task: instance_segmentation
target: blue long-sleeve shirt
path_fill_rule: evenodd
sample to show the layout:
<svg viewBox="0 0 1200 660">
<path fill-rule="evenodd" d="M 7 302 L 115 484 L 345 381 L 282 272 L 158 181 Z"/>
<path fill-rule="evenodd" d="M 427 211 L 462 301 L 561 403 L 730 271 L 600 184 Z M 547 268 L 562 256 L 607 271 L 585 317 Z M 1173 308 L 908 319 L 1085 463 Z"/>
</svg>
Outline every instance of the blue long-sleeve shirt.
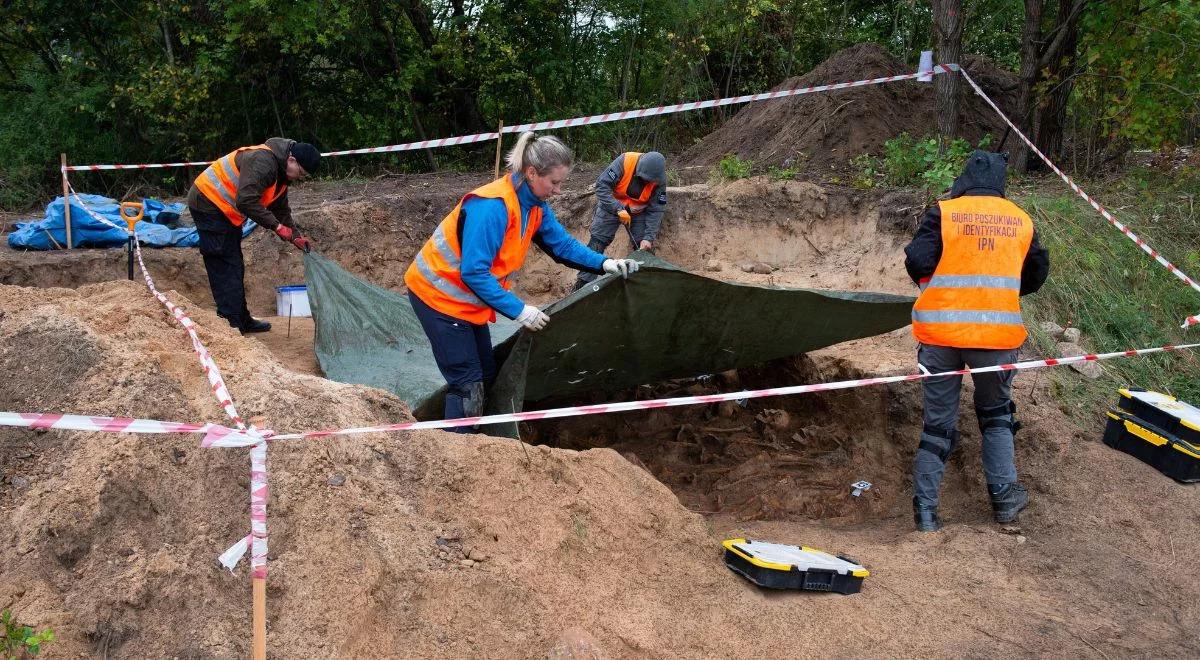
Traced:
<svg viewBox="0 0 1200 660">
<path fill-rule="evenodd" d="M 507 210 L 502 199 L 473 197 L 463 204 L 462 212 L 465 217 L 460 221 L 462 253 L 461 276 L 463 282 L 486 304 L 507 317 L 515 319 L 523 310 L 525 303 L 514 294 L 504 289 L 490 270 L 503 242 L 508 222 Z M 514 186 L 520 184 L 517 193 L 520 209 L 522 235 L 527 231 L 529 211 L 536 206 L 542 208 L 542 221 L 533 240 L 556 261 L 576 270 L 601 273 L 604 256 L 591 250 L 572 237 L 563 227 L 547 203 L 534 195 L 528 184 L 512 174 Z"/>
</svg>

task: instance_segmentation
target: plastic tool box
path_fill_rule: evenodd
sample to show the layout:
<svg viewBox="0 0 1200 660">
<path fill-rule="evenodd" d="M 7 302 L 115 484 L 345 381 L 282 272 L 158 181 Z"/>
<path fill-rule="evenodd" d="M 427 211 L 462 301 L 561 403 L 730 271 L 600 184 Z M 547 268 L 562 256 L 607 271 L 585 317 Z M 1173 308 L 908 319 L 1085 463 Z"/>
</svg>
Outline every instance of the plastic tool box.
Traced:
<svg viewBox="0 0 1200 660">
<path fill-rule="evenodd" d="M 1186 483 L 1200 482 L 1200 409 L 1166 394 L 1132 388 L 1119 390 L 1120 398 L 1117 408 L 1109 410 L 1103 442 L 1109 446 L 1134 456 L 1175 480 Z"/>
<path fill-rule="evenodd" d="M 737 538 L 724 541 L 724 561 L 727 566 L 760 587 L 776 589 L 789 589 L 834 592 L 844 594 L 858 593 L 865 578 L 869 576 L 869 571 L 853 559 L 842 555 L 833 555 L 813 548 Z"/>
</svg>

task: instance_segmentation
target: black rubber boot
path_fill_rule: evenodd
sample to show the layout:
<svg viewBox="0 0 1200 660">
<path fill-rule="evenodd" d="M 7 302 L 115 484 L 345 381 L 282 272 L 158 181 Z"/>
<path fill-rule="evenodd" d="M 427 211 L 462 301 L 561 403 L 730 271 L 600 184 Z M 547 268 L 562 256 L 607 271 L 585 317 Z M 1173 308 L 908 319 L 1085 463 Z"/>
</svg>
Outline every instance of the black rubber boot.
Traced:
<svg viewBox="0 0 1200 660">
<path fill-rule="evenodd" d="M 934 532 L 938 531 L 942 528 L 942 524 L 936 508 L 938 507 L 919 503 L 915 497 L 913 501 L 914 516 L 914 520 L 917 530 L 923 532 Z"/>
<path fill-rule="evenodd" d="M 264 321 L 250 317 L 249 321 L 239 330 L 244 334 L 251 333 L 266 332 L 270 330 L 272 326 L 269 322 Z"/>
<path fill-rule="evenodd" d="M 1019 512 L 1026 508 L 1029 500 L 1028 493 L 1025 487 L 1017 483 L 1010 484 L 988 484 L 988 490 L 994 514 L 994 520 L 998 523 L 1010 523 L 1017 520 Z"/>
</svg>

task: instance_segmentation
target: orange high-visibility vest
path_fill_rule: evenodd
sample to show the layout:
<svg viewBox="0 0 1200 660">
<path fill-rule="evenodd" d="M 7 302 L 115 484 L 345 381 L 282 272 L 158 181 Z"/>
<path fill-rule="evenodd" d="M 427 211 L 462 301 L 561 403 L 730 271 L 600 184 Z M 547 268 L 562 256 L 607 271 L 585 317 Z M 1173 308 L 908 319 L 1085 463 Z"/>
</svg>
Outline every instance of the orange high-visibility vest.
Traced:
<svg viewBox="0 0 1200 660">
<path fill-rule="evenodd" d="M 494 310 L 481 300 L 463 283 L 460 272 L 462 253 L 460 242 L 459 221 L 463 203 L 473 197 L 503 199 L 507 212 L 507 225 L 503 241 L 490 270 L 505 290 L 509 290 L 512 285 L 507 278 L 522 266 L 532 241 L 542 222 L 542 209 L 538 205 L 530 209 L 525 231 L 522 235 L 520 206 L 511 176 L 507 175 L 467 194 L 442 221 L 405 272 L 405 282 L 411 292 L 435 310 L 456 318 L 475 324 L 487 323 L 497 319 Z"/>
<path fill-rule="evenodd" d="M 237 195 L 240 178 L 240 173 L 236 158 L 239 153 L 255 150 L 271 150 L 266 144 L 237 149 L 214 162 L 194 181 L 197 189 L 210 201 L 219 208 L 228 219 L 237 227 L 241 227 L 245 221 L 245 216 L 237 208 Z M 287 192 L 287 183 L 276 182 L 265 189 L 259 201 L 265 207 L 269 207 L 274 201 Z"/>
<path fill-rule="evenodd" d="M 966 196 L 939 202 L 941 214 L 942 255 L 932 277 L 921 285 L 922 291 L 912 309 L 913 336 L 922 343 L 940 346 L 985 349 L 1011 349 L 1019 347 L 1028 336 L 1021 315 L 1019 299 L 1022 267 L 1033 237 L 1034 227 L 1029 215 L 1007 199 L 991 196 Z"/>
<path fill-rule="evenodd" d="M 642 192 L 637 198 L 629 196 L 628 189 L 634 175 L 638 159 L 642 154 L 638 152 L 628 152 L 624 155 L 623 176 L 613 190 L 614 199 L 620 204 L 629 208 L 632 214 L 641 213 L 647 206 L 657 186 L 657 182 L 647 182 L 643 188 Z"/>
</svg>

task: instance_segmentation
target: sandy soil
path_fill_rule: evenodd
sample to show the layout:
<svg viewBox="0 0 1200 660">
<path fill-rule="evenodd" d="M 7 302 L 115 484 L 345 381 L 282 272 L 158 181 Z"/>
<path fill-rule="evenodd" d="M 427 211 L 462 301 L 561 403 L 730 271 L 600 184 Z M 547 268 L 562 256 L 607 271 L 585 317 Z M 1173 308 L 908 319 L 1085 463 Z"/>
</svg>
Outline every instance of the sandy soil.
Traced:
<svg viewBox="0 0 1200 660">
<path fill-rule="evenodd" d="M 1059 409 L 1049 378 L 1028 372 L 1017 379 L 1016 399 L 1025 428 L 1017 438 L 1018 465 L 1034 499 L 1017 526 L 992 524 L 981 472 L 978 432 L 969 405 L 964 406 L 962 447 L 950 460 L 943 492 L 945 531 L 923 535 L 911 531 L 908 474 L 920 421 L 920 389 L 910 384 L 791 398 L 540 423 L 524 429 L 529 443 L 431 432 L 274 443 L 271 453 L 269 644 L 272 657 L 715 657 L 1008 656 L 1197 657 L 1200 586 L 1187 553 L 1200 542 L 1197 487 L 1180 485 L 1100 443 L 1103 401 L 1094 418 L 1075 422 Z M 46 657 L 245 657 L 249 647 L 250 596 L 245 564 L 233 575 L 217 567 L 214 557 L 248 530 L 248 459 L 243 450 L 201 450 L 195 439 L 2 429 L 0 433 L 0 603 L 25 623 L 55 628 L 58 638 Z M 139 283 L 126 282 L 119 251 L 20 253 L 0 251 L 0 410 L 57 411 L 192 421 L 223 420 L 183 332 Z M 757 179 L 675 187 L 658 254 L 686 267 L 736 281 L 909 293 L 899 256 L 921 210 L 918 196 Z M 407 406 L 389 393 L 320 379 L 311 351 L 312 321 L 272 318 L 273 332 L 242 338 L 214 315 L 199 255 L 186 249 L 147 252 L 148 267 L 163 289 L 193 315 L 244 416 L 262 416 L 278 431 L 296 431 L 409 419 Z M 390 178 L 366 183 L 326 182 L 296 188 L 295 206 L 320 249 L 363 278 L 397 289 L 409 259 L 458 196 L 489 177 L 479 173 Z M 654 383 L 623 394 L 629 398 L 910 372 L 916 347 L 904 330 L 701 381 Z M 849 553 L 873 571 L 859 595 L 759 591 L 721 565 L 719 540 L 743 535 Z M 303 280 L 299 255 L 268 234 L 246 242 L 251 310 L 264 317 L 274 312 L 274 287 Z M 543 303 L 564 293 L 574 274 L 534 254 L 517 287 L 522 296 Z M 589 217 L 591 171 L 575 177 L 555 206 L 567 227 L 582 237 Z M 848 484 L 860 478 L 875 485 L 855 499 Z"/>
</svg>

